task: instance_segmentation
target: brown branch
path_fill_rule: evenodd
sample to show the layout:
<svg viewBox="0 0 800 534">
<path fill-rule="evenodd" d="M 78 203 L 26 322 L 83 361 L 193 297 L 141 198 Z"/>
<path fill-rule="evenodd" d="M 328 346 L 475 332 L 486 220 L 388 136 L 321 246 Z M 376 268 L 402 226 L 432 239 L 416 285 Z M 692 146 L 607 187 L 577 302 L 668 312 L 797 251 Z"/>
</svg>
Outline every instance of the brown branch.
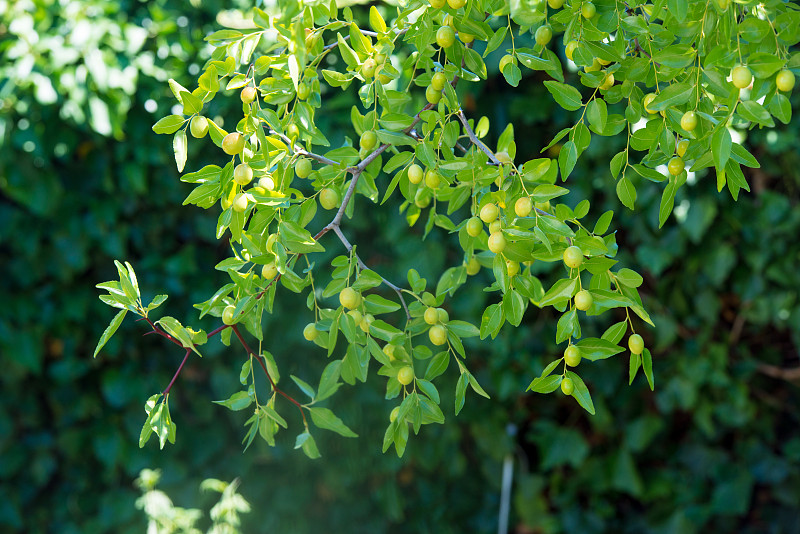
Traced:
<svg viewBox="0 0 800 534">
<path fill-rule="evenodd" d="M 459 109 L 456 114 L 463 126 L 471 142 L 488 156 L 489 160 L 495 165 L 500 165 L 501 163 L 496 157 L 494 153 L 480 140 L 469 125 L 468 121 L 462 109 Z"/>
<path fill-rule="evenodd" d="M 756 368 L 758 371 L 770 377 L 792 382 L 800 380 L 800 367 L 789 368 L 787 369 L 760 362 Z"/>
<path fill-rule="evenodd" d="M 307 429 L 308 424 L 301 404 L 292 397 L 284 392 L 283 390 L 279 389 L 268 371 L 260 355 L 258 355 L 252 350 L 244 339 L 235 325 L 232 325 L 231 328 L 243 346 L 250 356 L 254 357 L 261 366 L 274 392 L 278 393 L 295 405 L 300 411 L 304 425 Z"/>
</svg>

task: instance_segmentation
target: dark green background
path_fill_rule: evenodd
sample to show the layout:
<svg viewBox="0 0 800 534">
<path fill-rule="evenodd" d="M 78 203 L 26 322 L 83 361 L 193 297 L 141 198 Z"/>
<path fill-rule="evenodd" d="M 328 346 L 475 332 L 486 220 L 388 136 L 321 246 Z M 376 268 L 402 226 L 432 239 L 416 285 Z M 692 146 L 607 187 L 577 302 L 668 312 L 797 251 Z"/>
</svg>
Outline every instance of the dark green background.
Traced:
<svg viewBox="0 0 800 534">
<path fill-rule="evenodd" d="M 520 329 L 505 329 L 495 341 L 468 345 L 471 369 L 494 399 L 470 396 L 460 417 L 452 418 L 453 377 L 445 377 L 443 406 L 449 421 L 413 437 L 403 460 L 379 449 L 391 404 L 383 400 L 382 381 L 341 391 L 331 406 L 361 437 L 352 441 L 320 430 L 314 433 L 324 458 L 313 462 L 292 448 L 294 434 L 286 433 L 273 450 L 258 442 L 243 455 L 240 443 L 246 416 L 209 403 L 235 391 L 243 353 L 213 344 L 190 363 L 173 390 L 171 410 L 178 427 L 177 444 L 159 451 L 154 442 L 137 448 L 145 398 L 165 388 L 183 353 L 128 319 L 97 360 L 90 356 L 113 311 L 98 300 L 94 284 L 116 277 L 112 259 L 129 260 L 135 267 L 146 299 L 162 291 L 171 295 L 162 310 L 188 324 L 214 328 L 211 321 L 198 323 L 191 304 L 207 299 L 226 278 L 211 267 L 227 255 L 227 244 L 212 238 L 217 212 L 179 205 L 191 187 L 178 181 L 168 137 L 154 135 L 150 128 L 173 104 L 166 77 L 193 87 L 189 65 L 203 63 L 201 38 L 213 29 L 220 2 L 69 2 L 77 14 L 44 1 L 31 16 L 40 36 L 71 36 L 77 20 L 89 20 L 96 33 L 71 61 L 39 43 L 31 71 L 10 55 L 16 42 L 9 14 L 0 30 L 0 215 L 0 384 L 0 530 L 26 532 L 143 532 L 145 518 L 135 509 L 133 480 L 143 466 L 163 469 L 162 486 L 181 507 L 206 503 L 196 490 L 203 477 L 242 478 L 241 493 L 254 505 L 244 527 L 249 532 L 495 532 L 502 461 L 509 453 L 516 460 L 511 525 L 518 532 L 800 532 L 800 443 L 797 385 L 760 373 L 764 365 L 797 369 L 800 340 L 800 234 L 798 124 L 747 133 L 747 145 L 763 165 L 746 175 L 753 191 L 736 202 L 715 191 L 713 175 L 701 175 L 675 199 L 679 208 L 661 231 L 656 228 L 661 185 L 640 183 L 636 213 L 617 203 L 607 165 L 622 140 L 596 138 L 570 180 L 570 205 L 585 197 L 593 202 L 590 220 L 613 208 L 621 261 L 646 276 L 641 292 L 658 328 L 639 328 L 654 355 L 657 390 L 652 394 L 641 376 L 628 388 L 626 356 L 580 367 L 597 405 L 597 416 L 587 416 L 571 398 L 525 394 L 526 385 L 556 354 L 553 312 L 530 309 Z M 421 246 L 420 228 L 408 229 L 395 204 L 378 211 L 360 200 L 357 218 L 344 225 L 369 265 L 398 283 L 412 265 L 431 280 L 462 259 L 450 236 L 436 229 Z M 486 85 L 461 85 L 468 116 L 489 115 L 494 139 L 510 120 L 516 126 L 519 162 L 530 158 L 573 118 L 556 108 L 535 74 L 512 91 L 495 71 Z M 284 370 L 315 383 L 326 361 L 323 351 L 301 342 L 300 329 L 311 319 L 302 299 L 283 291 L 266 325 L 267 345 Z M 113 88 L 89 74 L 85 83 L 66 83 L 96 48 L 108 67 L 133 68 L 139 73 L 132 87 Z M 326 133 L 347 127 L 352 94 L 332 93 L 319 125 Z M 466 288 L 449 305 L 451 317 L 478 322 L 485 297 L 479 288 Z M 188 171 L 211 162 L 208 140 L 190 143 Z M 236 98 L 215 105 L 208 113 L 236 121 Z M 142 48 L 131 50 L 126 24 L 148 28 Z M 621 319 L 614 311 L 587 325 L 587 335 Z M 103 129 L 90 95 L 107 104 L 110 130 Z M 58 96 L 53 104 L 41 92 L 42 78 L 51 79 Z M 285 410 L 293 430 L 300 431 L 294 412 Z M 159 103 L 155 113 L 144 110 L 148 98 Z M 328 255 L 342 253 L 331 239 Z"/>
</svg>

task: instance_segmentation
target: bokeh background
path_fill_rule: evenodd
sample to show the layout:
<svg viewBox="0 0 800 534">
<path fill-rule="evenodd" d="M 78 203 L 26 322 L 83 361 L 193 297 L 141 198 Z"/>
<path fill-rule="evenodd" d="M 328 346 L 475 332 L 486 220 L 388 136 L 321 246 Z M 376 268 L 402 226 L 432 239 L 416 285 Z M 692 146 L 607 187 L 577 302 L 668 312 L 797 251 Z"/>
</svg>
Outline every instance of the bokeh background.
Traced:
<svg viewBox="0 0 800 534">
<path fill-rule="evenodd" d="M 202 478 L 241 479 L 240 491 L 254 507 L 242 526 L 246 532 L 496 532 L 503 460 L 510 457 L 515 467 L 509 530 L 518 533 L 691 532 L 800 533 L 800 398 L 798 394 L 800 331 L 800 120 L 768 131 L 740 132 L 763 166 L 746 174 L 752 190 L 733 203 L 727 191 L 717 194 L 713 176 L 700 174 L 678 193 L 675 212 L 661 231 L 656 228 L 661 185 L 641 183 L 636 213 L 618 203 L 607 165 L 622 140 L 595 137 L 570 180 L 570 204 L 585 196 L 593 201 L 589 219 L 614 208 L 620 261 L 646 276 L 641 292 L 658 328 L 640 328 L 655 357 L 656 391 L 651 393 L 642 375 L 628 388 L 626 356 L 581 366 L 598 410 L 591 418 L 569 398 L 524 393 L 528 383 L 560 351 L 553 343 L 556 316 L 530 308 L 521 327 L 504 329 L 495 341 L 468 345 L 471 367 L 493 399 L 469 395 L 462 415 L 451 418 L 455 380 L 440 388 L 448 421 L 413 438 L 403 459 L 379 451 L 391 404 L 383 400 L 382 382 L 343 389 L 331 406 L 361 437 L 350 440 L 319 430 L 314 434 L 324 458 L 313 462 L 294 449 L 290 432 L 272 450 L 259 441 L 242 453 L 244 412 L 233 413 L 209 401 L 227 398 L 237 387 L 242 353 L 213 344 L 189 364 L 173 391 L 171 409 L 178 426 L 177 444 L 159 451 L 153 440 L 142 450 L 137 445 L 145 398 L 165 387 L 183 355 L 129 319 L 96 360 L 90 355 L 114 312 L 98 300 L 95 284 L 116 277 L 112 259 L 129 260 L 135 267 L 146 299 L 164 291 L 171 296 L 162 310 L 186 323 L 213 329 L 212 322 L 198 322 L 191 304 L 207 299 L 225 279 L 213 266 L 228 255 L 227 243 L 213 239 L 216 211 L 180 206 L 191 187 L 178 181 L 169 138 L 153 134 L 150 126 L 174 104 L 166 80 L 171 77 L 189 87 L 210 52 L 201 40 L 223 20 L 237 20 L 238 2 L 21 0 L 0 3 L 0 528 L 5 532 L 143 532 L 146 518 L 133 506 L 139 491 L 132 484 L 142 467 L 160 468 L 161 486 L 181 506 L 200 506 L 209 499 L 197 491 Z M 450 236 L 435 230 L 421 246 L 421 228 L 408 229 L 396 203 L 385 209 L 362 209 L 346 226 L 370 266 L 399 283 L 410 265 L 432 280 L 462 259 Z M 530 158 L 573 118 L 554 105 L 534 72 L 513 91 L 496 72 L 497 56 L 487 84 L 459 86 L 468 116 L 490 116 L 494 140 L 510 121 L 517 131 L 519 162 Z M 285 291 L 265 324 L 268 345 L 285 371 L 315 383 L 326 361 L 323 351 L 302 342 L 301 329 L 310 319 L 303 300 Z M 356 101 L 353 93 L 329 92 L 320 128 L 348 133 L 349 109 Z M 451 316 L 478 322 L 486 295 L 466 287 L 449 305 Z M 236 96 L 227 103 L 217 97 L 208 114 L 232 123 L 240 111 Z M 206 142 L 190 142 L 189 171 L 213 160 Z M 587 333 L 600 332 L 618 318 L 612 312 L 585 326 Z"/>
</svg>

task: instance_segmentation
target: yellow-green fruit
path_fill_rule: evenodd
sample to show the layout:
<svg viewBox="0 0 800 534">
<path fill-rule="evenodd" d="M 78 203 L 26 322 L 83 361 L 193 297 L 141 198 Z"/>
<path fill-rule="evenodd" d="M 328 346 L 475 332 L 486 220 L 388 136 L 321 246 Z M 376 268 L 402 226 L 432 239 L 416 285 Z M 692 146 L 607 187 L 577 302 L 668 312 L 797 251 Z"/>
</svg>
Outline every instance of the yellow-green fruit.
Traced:
<svg viewBox="0 0 800 534">
<path fill-rule="evenodd" d="M 305 158 L 300 158 L 295 165 L 295 173 L 299 178 L 304 179 L 310 175 L 312 171 L 312 164 L 310 160 Z"/>
<path fill-rule="evenodd" d="M 432 189 L 438 188 L 440 184 L 440 177 L 437 171 L 430 169 L 425 174 L 425 182 L 426 186 Z"/>
<path fill-rule="evenodd" d="M 567 365 L 571 367 L 577 367 L 580 363 L 582 359 L 582 355 L 580 350 L 577 346 L 573 345 L 569 345 L 566 349 L 564 353 L 564 359 Z"/>
<path fill-rule="evenodd" d="M 488 229 L 490 234 L 497 232 L 501 230 L 502 230 L 502 222 L 498 219 L 490 223 L 490 224 Z"/>
<path fill-rule="evenodd" d="M 584 67 L 584 71 L 587 72 L 595 72 L 600 70 L 602 66 L 598 59 L 594 58 L 591 65 Z"/>
<path fill-rule="evenodd" d="M 473 237 L 477 237 L 481 233 L 483 228 L 483 224 L 478 217 L 471 217 L 467 222 L 466 226 L 466 230 L 469 235 Z"/>
<path fill-rule="evenodd" d="M 447 0 L 447 4 L 453 9 L 459 9 L 465 5 L 466 4 L 466 0 Z"/>
<path fill-rule="evenodd" d="M 222 317 L 223 323 L 227 325 L 231 325 L 235 323 L 235 319 L 234 314 L 235 310 L 235 306 L 229 305 L 223 310 Z"/>
<path fill-rule="evenodd" d="M 581 8 L 581 12 L 582 16 L 586 19 L 591 19 L 596 13 L 596 8 L 593 3 L 589 2 L 585 2 Z"/>
<path fill-rule="evenodd" d="M 574 381 L 568 377 L 563 379 L 560 385 L 562 392 L 567 396 L 571 395 L 574 391 Z"/>
<path fill-rule="evenodd" d="M 357 310 L 351 310 L 347 312 L 347 315 L 351 317 L 356 325 L 359 325 L 363 318 L 362 314 Z"/>
<path fill-rule="evenodd" d="M 681 157 L 672 157 L 668 163 L 668 169 L 669 173 L 675 176 L 679 175 L 685 169 L 685 164 Z"/>
<path fill-rule="evenodd" d="M 435 325 L 438 321 L 438 313 L 435 307 L 427 307 L 423 315 L 423 318 L 426 323 L 430 325 Z"/>
<path fill-rule="evenodd" d="M 246 193 L 238 193 L 234 199 L 233 204 L 233 209 L 238 212 L 242 212 L 246 210 L 248 203 L 248 199 Z"/>
<path fill-rule="evenodd" d="M 366 333 L 370 332 L 369 331 L 370 326 L 375 319 L 372 314 L 366 314 L 362 319 L 359 324 L 360 329 Z"/>
<path fill-rule="evenodd" d="M 519 273 L 520 267 L 519 262 L 512 260 L 506 260 L 506 264 L 508 276 L 512 277 Z"/>
<path fill-rule="evenodd" d="M 434 88 L 435 90 L 440 91 L 442 90 L 447 82 L 447 78 L 443 72 L 437 72 L 432 75 L 430 86 Z"/>
<path fill-rule="evenodd" d="M 428 86 L 425 93 L 426 99 L 430 104 L 437 104 L 441 100 L 442 96 L 441 91 L 436 90 L 433 86 Z"/>
<path fill-rule="evenodd" d="M 422 182 L 423 176 L 423 171 L 421 167 L 416 164 L 412 164 L 408 169 L 408 177 L 409 181 L 413 184 L 418 184 Z"/>
<path fill-rule="evenodd" d="M 484 223 L 489 224 L 498 218 L 499 213 L 499 209 L 497 205 L 492 203 L 489 203 L 484 205 L 481 209 L 479 214 L 480 218 Z"/>
<path fill-rule="evenodd" d="M 684 113 L 681 119 L 681 128 L 686 131 L 689 132 L 693 131 L 698 125 L 698 119 L 696 113 L 693 111 L 688 111 Z"/>
<path fill-rule="evenodd" d="M 197 116 L 193 117 L 190 123 L 190 132 L 193 137 L 198 138 L 203 138 L 208 132 L 208 121 L 206 117 L 201 116 Z"/>
<path fill-rule="evenodd" d="M 793 89 L 795 82 L 795 76 L 791 71 L 787 69 L 782 69 L 778 74 L 776 78 L 776 83 L 778 90 L 785 92 L 789 92 Z"/>
<path fill-rule="evenodd" d="M 303 335 L 306 340 L 311 341 L 315 340 L 318 337 L 319 333 L 314 323 L 310 323 L 305 326 L 303 331 Z"/>
<path fill-rule="evenodd" d="M 244 88 L 243 88 L 241 92 L 240 97 L 243 103 L 248 104 L 252 103 L 256 97 L 256 88 L 249 86 Z"/>
<path fill-rule="evenodd" d="M 300 136 L 300 131 L 297 125 L 292 123 L 288 125 L 286 131 L 286 135 L 291 139 L 295 139 Z"/>
<path fill-rule="evenodd" d="M 575 306 L 578 310 L 585 311 L 591 307 L 593 303 L 593 298 L 590 292 L 586 290 L 581 290 L 576 294 L 574 298 Z"/>
<path fill-rule="evenodd" d="M 431 200 L 431 196 L 430 191 L 424 188 L 420 188 L 416 191 L 414 201 L 416 206 L 422 209 L 427 208 L 430 204 Z"/>
<path fill-rule="evenodd" d="M 479 272 L 481 268 L 479 261 L 473 255 L 467 263 L 466 267 L 466 271 L 469 276 L 473 276 Z"/>
<path fill-rule="evenodd" d="M 265 264 L 262 268 L 262 277 L 266 280 L 273 279 L 278 273 L 277 267 L 274 262 L 269 262 L 271 263 Z"/>
<path fill-rule="evenodd" d="M 405 366 L 400 369 L 397 374 L 397 379 L 400 384 L 405 385 L 409 385 L 413 381 L 414 377 L 414 372 L 413 368 L 409 366 Z"/>
<path fill-rule="evenodd" d="M 446 4 L 446 0 L 429 0 L 430 5 L 434 8 L 438 8 L 437 9 L 441 8 Z"/>
<path fill-rule="evenodd" d="M 521 197 L 515 202 L 515 206 L 514 208 L 515 212 L 518 217 L 527 217 L 531 213 L 533 206 L 531 199 L 528 197 Z"/>
<path fill-rule="evenodd" d="M 656 97 L 657 96 L 653 93 L 648 93 L 650 94 L 645 95 L 642 101 L 643 106 L 646 112 L 650 113 L 655 115 L 656 111 L 649 108 L 649 106 Z"/>
<path fill-rule="evenodd" d="M 501 230 L 500 232 L 495 232 L 490 235 L 488 241 L 488 247 L 490 251 L 496 254 L 500 254 L 504 250 L 506 246 L 506 240 Z"/>
<path fill-rule="evenodd" d="M 503 151 L 500 151 L 495 154 L 495 157 L 500 163 L 505 164 L 512 164 L 513 160 L 511 156 L 507 152 Z"/>
<path fill-rule="evenodd" d="M 390 416 L 390 422 L 395 422 L 397 418 L 399 415 L 400 407 L 398 406 L 391 411 Z"/>
<path fill-rule="evenodd" d="M 339 201 L 339 196 L 335 189 L 328 188 L 324 188 L 320 193 L 319 201 L 322 207 L 327 210 L 335 209 L 338 205 Z"/>
<path fill-rule="evenodd" d="M 543 25 L 536 30 L 535 35 L 535 40 L 538 45 L 543 46 L 547 45 L 551 41 L 553 33 L 552 29 L 549 25 Z"/>
<path fill-rule="evenodd" d="M 466 44 L 473 42 L 475 38 L 474 35 L 463 32 L 458 32 L 458 36 L 461 41 Z"/>
<path fill-rule="evenodd" d="M 572 40 L 567 43 L 567 44 L 565 48 L 565 53 L 566 57 L 570 60 L 573 60 L 574 51 L 576 50 L 578 46 L 578 42 L 576 40 Z"/>
<path fill-rule="evenodd" d="M 274 244 L 277 240 L 278 237 L 276 233 L 273 233 L 268 236 L 265 247 L 266 248 L 268 252 L 274 253 Z"/>
<path fill-rule="evenodd" d="M 628 346 L 630 350 L 633 354 L 641 354 L 644 349 L 644 342 L 642 337 L 638 334 L 634 334 L 629 337 L 628 342 Z"/>
<path fill-rule="evenodd" d="M 553 9 L 558 9 L 562 7 L 564 3 L 564 0 L 548 0 L 548 5 Z"/>
<path fill-rule="evenodd" d="M 304 82 L 298 83 L 297 95 L 300 100 L 306 100 L 310 94 L 311 89 L 309 85 Z"/>
<path fill-rule="evenodd" d="M 351 310 L 357 308 L 361 303 L 362 299 L 360 294 L 350 287 L 346 287 L 340 292 L 339 296 L 339 300 L 342 306 Z"/>
<path fill-rule="evenodd" d="M 361 67 L 361 71 L 362 76 L 366 79 L 370 79 L 374 76 L 377 65 L 375 60 L 371 58 L 367 58 L 364 62 Z"/>
<path fill-rule="evenodd" d="M 732 82 L 734 86 L 740 89 L 744 88 L 749 86 L 752 81 L 752 74 L 748 67 L 739 65 L 733 68 L 731 72 L 731 76 Z"/>
<path fill-rule="evenodd" d="M 565 250 L 563 254 L 563 260 L 566 266 L 570 268 L 579 268 L 583 261 L 583 251 L 578 247 L 573 245 L 568 247 Z"/>
<path fill-rule="evenodd" d="M 443 48 L 448 48 L 454 44 L 455 40 L 455 33 L 452 27 L 448 26 L 441 26 L 436 33 L 436 41 L 439 46 Z"/>
<path fill-rule="evenodd" d="M 610 72 L 609 75 L 608 73 L 599 87 L 600 90 L 607 90 L 614 86 L 615 80 L 614 75 Z"/>
<path fill-rule="evenodd" d="M 244 148 L 245 143 L 245 139 L 239 132 L 232 132 L 225 136 L 222 141 L 222 148 L 225 153 L 229 155 L 235 155 L 241 153 Z"/>
<path fill-rule="evenodd" d="M 683 157 L 688 149 L 689 144 L 689 140 L 688 139 L 684 139 L 680 141 L 679 141 L 676 148 L 676 152 L 679 157 L 683 158 Z"/>
<path fill-rule="evenodd" d="M 253 178 L 253 170 L 247 163 L 243 163 L 236 166 L 233 178 L 236 183 L 242 186 L 249 184 Z"/>
<path fill-rule="evenodd" d="M 429 333 L 429 338 L 432 343 L 437 346 L 441 346 L 447 342 L 447 331 L 445 327 L 441 325 L 435 325 L 430 328 Z"/>
<path fill-rule="evenodd" d="M 449 317 L 449 313 L 445 310 L 442 308 L 438 308 L 436 309 L 438 316 L 438 318 L 439 322 L 444 324 L 448 323 L 450 319 Z"/>
<path fill-rule="evenodd" d="M 372 150 L 376 146 L 377 142 L 377 136 L 375 132 L 371 130 L 366 130 L 368 131 L 363 132 L 360 138 L 360 148 L 367 150 Z"/>
<path fill-rule="evenodd" d="M 395 354 L 395 346 L 390 344 L 388 344 L 383 347 L 383 352 L 390 360 L 394 360 L 396 359 Z"/>
<path fill-rule="evenodd" d="M 502 72 L 507 65 L 510 64 L 516 64 L 516 59 L 511 55 L 507 54 L 502 57 L 499 63 L 499 70 Z"/>
<path fill-rule="evenodd" d="M 258 185 L 266 190 L 270 191 L 274 190 L 275 186 L 273 178 L 268 175 L 260 178 L 258 182 Z"/>
</svg>

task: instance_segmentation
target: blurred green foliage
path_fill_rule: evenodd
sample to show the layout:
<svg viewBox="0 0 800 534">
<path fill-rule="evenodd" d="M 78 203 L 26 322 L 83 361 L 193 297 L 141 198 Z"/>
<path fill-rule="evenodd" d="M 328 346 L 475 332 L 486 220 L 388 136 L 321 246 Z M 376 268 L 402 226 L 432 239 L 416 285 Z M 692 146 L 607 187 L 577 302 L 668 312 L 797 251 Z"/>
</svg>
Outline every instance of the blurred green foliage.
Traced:
<svg viewBox="0 0 800 534">
<path fill-rule="evenodd" d="M 185 81 L 204 60 L 201 38 L 210 31 L 223 2 L 17 2 L 7 8 L 0 24 L 0 282 L 0 352 L 3 362 L 0 422 L 0 529 L 31 532 L 142 532 L 147 522 L 136 509 L 135 479 L 143 467 L 160 467 L 163 489 L 181 506 L 195 506 L 197 485 L 203 478 L 242 479 L 241 493 L 255 508 L 242 520 L 244 532 L 413 532 L 495 532 L 503 457 L 510 454 L 516 460 L 511 523 L 516 532 L 800 532 L 800 442 L 797 386 L 776 376 L 781 369 L 797 368 L 800 343 L 800 209 L 800 122 L 769 132 L 749 131 L 748 146 L 763 166 L 747 174 L 753 192 L 736 201 L 716 192 L 713 176 L 702 174 L 678 195 L 674 216 L 658 231 L 659 187 L 642 183 L 635 214 L 619 207 L 606 168 L 620 140 L 597 138 L 571 178 L 576 194 L 593 198 L 592 218 L 614 207 L 621 249 L 635 252 L 619 259 L 646 272 L 643 292 L 658 328 L 642 331 L 655 359 L 656 392 L 652 394 L 641 376 L 628 388 L 625 355 L 602 365 L 581 364 L 598 411 L 592 418 L 569 400 L 523 393 L 528 382 L 558 352 L 551 339 L 555 316 L 530 310 L 520 329 L 506 329 L 487 349 L 472 345 L 473 369 L 494 399 L 470 398 L 460 416 L 411 440 L 404 459 L 380 454 L 380 429 L 391 409 L 377 387 L 348 388 L 337 399 L 336 413 L 361 436 L 356 442 L 322 431 L 315 436 L 324 458 L 312 463 L 285 437 L 274 450 L 259 443 L 241 455 L 243 414 L 233 414 L 206 399 L 221 398 L 236 385 L 243 354 L 211 344 L 202 361 L 192 359 L 173 390 L 172 415 L 180 425 L 177 445 L 160 452 L 153 443 L 141 450 L 136 447 L 145 398 L 166 386 L 183 354 L 129 321 L 95 361 L 90 354 L 110 316 L 96 296 L 95 282 L 113 278 L 112 258 L 128 259 L 136 267 L 144 293 L 169 292 L 165 313 L 193 321 L 192 303 L 205 300 L 222 279 L 211 267 L 227 254 L 225 243 L 211 242 L 215 214 L 180 205 L 189 188 L 177 180 L 171 148 L 149 129 L 170 101 L 166 78 Z M 361 213 L 347 224 L 366 262 L 392 281 L 405 278 L 396 257 L 415 257 L 422 276 L 432 276 L 461 261 L 449 235 L 434 231 L 420 247 L 420 229 L 409 230 L 395 207 Z M 495 138 L 510 120 L 515 123 L 521 159 L 570 122 L 533 75 L 511 92 L 495 70 L 495 79 L 471 90 L 469 116 L 488 115 Z M 322 352 L 300 342 L 307 319 L 305 305 L 288 294 L 280 296 L 264 332 L 287 374 L 314 378 L 326 362 Z M 346 122 L 355 95 L 336 95 L 320 127 L 332 130 Z M 485 296 L 465 290 L 452 302 L 451 317 L 476 318 Z M 602 332 L 605 322 L 586 324 L 587 335 Z M 190 161 L 202 166 L 202 155 L 190 153 Z M 223 118 L 233 110 L 212 109 Z"/>
</svg>

